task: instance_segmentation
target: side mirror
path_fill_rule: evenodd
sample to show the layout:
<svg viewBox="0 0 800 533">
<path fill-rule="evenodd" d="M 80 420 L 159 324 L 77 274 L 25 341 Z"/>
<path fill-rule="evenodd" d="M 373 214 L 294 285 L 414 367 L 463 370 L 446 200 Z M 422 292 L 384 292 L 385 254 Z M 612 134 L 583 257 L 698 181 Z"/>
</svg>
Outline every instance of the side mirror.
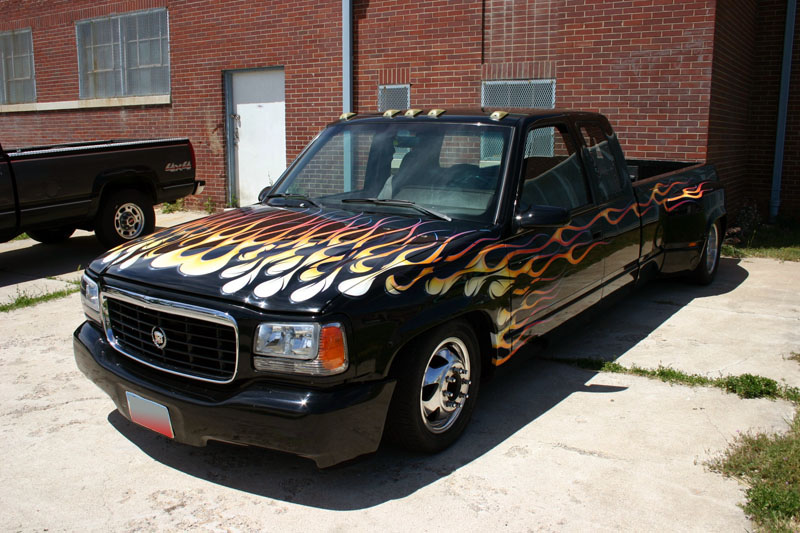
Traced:
<svg viewBox="0 0 800 533">
<path fill-rule="evenodd" d="M 272 186 L 268 186 L 261 190 L 258 196 L 258 201 L 259 203 L 263 203 L 263 202 L 271 192 L 272 188 Z"/>
<path fill-rule="evenodd" d="M 569 211 L 562 207 L 539 205 L 535 205 L 528 210 L 515 216 L 515 220 L 517 227 L 528 229 L 530 228 L 546 226 L 563 226 L 568 224 L 571 220 Z"/>
</svg>

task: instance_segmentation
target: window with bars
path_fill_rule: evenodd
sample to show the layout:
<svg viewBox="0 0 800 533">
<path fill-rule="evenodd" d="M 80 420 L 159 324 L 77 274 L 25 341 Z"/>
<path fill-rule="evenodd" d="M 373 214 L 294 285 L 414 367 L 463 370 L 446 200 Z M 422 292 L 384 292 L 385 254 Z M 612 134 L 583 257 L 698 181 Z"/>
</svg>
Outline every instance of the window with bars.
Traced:
<svg viewBox="0 0 800 533">
<path fill-rule="evenodd" d="M 484 108 L 499 108 L 503 109 L 518 108 L 555 108 L 555 80 L 540 79 L 538 80 L 510 80 L 484 81 L 482 85 L 481 101 Z M 533 155 L 552 156 L 554 148 L 554 139 L 550 130 L 540 130 L 526 140 L 526 157 Z"/>
<path fill-rule="evenodd" d="M 35 102 L 36 98 L 32 35 L 31 28 L 0 33 L 0 104 L 13 104 Z"/>
<path fill-rule="evenodd" d="M 125 96 L 162 95 L 170 92 L 168 20 L 166 9 L 156 9 L 76 22 L 78 56 L 81 98 L 103 98 Z"/>
<path fill-rule="evenodd" d="M 482 85 L 482 107 L 493 108 L 555 108 L 555 80 L 543 79 L 536 80 L 510 80 L 484 81 Z"/>
<path fill-rule="evenodd" d="M 378 110 L 382 112 L 391 109 L 406 109 L 410 108 L 410 85 L 406 84 L 404 85 L 379 85 L 378 90 Z"/>
</svg>

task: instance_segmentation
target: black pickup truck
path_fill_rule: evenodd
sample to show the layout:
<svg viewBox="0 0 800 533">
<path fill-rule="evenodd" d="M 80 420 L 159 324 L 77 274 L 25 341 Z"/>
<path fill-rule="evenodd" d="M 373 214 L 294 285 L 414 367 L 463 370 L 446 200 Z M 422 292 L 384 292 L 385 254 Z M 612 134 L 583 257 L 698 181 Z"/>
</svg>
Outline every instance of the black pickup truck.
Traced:
<svg viewBox="0 0 800 533">
<path fill-rule="evenodd" d="M 101 242 L 108 248 L 153 232 L 155 225 L 154 204 L 171 201 L 202 191 L 204 182 L 195 180 L 195 159 L 190 140 L 172 139 L 101 141 L 23 148 L 5 152 L 0 145 L 0 242 L 5 242 L 24 232 L 37 241 L 51 243 L 66 239 L 78 228 L 94 231 Z"/>
<path fill-rule="evenodd" d="M 610 123 L 600 114 L 551 110 L 451 113 L 436 109 L 425 113 L 415 110 L 360 117 L 347 114 L 323 130 L 257 204 L 192 222 L 116 248 L 93 262 L 82 277 L 82 300 L 87 320 L 74 332 L 74 350 L 78 367 L 114 400 L 119 411 L 131 420 L 184 443 L 201 446 L 212 440 L 267 447 L 310 457 L 322 468 L 377 449 L 384 432 L 410 449 L 433 452 L 448 446 L 462 433 L 475 406 L 481 381 L 525 346 L 586 309 L 659 274 L 683 274 L 700 283 L 710 283 L 717 269 L 720 243 L 726 222 L 724 191 L 711 165 L 654 161 L 626 161 Z"/>
</svg>

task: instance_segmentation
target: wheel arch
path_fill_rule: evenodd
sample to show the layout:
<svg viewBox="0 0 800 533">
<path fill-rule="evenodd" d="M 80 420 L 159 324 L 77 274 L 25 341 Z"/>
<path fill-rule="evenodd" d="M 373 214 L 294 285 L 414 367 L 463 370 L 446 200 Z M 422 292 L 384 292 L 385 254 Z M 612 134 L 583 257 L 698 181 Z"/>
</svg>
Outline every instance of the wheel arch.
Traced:
<svg viewBox="0 0 800 533">
<path fill-rule="evenodd" d="M 496 328 L 488 312 L 484 310 L 472 310 L 429 325 L 400 344 L 394 352 L 388 366 L 387 376 L 397 378 L 403 352 L 422 337 L 431 331 L 448 323 L 458 320 L 465 322 L 470 327 L 478 342 L 479 355 L 481 360 L 481 379 L 485 380 L 493 375 L 495 367 L 492 363 L 497 351 L 492 342 L 492 334 L 496 332 Z"/>
</svg>

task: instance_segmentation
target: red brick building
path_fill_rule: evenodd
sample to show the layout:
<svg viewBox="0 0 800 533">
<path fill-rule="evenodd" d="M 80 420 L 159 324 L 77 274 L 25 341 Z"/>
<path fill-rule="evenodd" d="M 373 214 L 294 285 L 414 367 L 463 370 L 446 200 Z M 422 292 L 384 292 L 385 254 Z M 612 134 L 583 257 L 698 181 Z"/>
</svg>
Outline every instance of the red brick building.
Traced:
<svg viewBox="0 0 800 533">
<path fill-rule="evenodd" d="M 375 112 L 382 106 L 423 108 L 508 107 L 521 102 L 598 111 L 610 116 L 629 157 L 713 161 L 729 189 L 729 209 L 736 210 L 746 199 L 755 199 L 765 214 L 771 186 L 786 3 L 780 0 L 677 1 L 673 0 L 613 0 L 602 2 L 567 0 L 434 0 L 422 2 L 395 0 L 352 0 L 353 112 Z M 291 161 L 322 126 L 338 117 L 343 106 L 342 1 L 246 2 L 242 1 L 126 0 L 89 1 L 0 0 L 0 49 L 5 50 L 4 92 L 0 94 L 0 141 L 6 147 L 109 138 L 189 136 L 196 148 L 199 178 L 207 180 L 206 195 L 195 203 L 220 207 L 238 199 L 236 172 L 259 160 L 259 143 L 278 149 L 277 168 Z M 795 215 L 800 204 L 800 47 L 795 45 L 783 176 L 781 214 Z M 271 170 L 264 183 L 277 175 Z"/>
</svg>

